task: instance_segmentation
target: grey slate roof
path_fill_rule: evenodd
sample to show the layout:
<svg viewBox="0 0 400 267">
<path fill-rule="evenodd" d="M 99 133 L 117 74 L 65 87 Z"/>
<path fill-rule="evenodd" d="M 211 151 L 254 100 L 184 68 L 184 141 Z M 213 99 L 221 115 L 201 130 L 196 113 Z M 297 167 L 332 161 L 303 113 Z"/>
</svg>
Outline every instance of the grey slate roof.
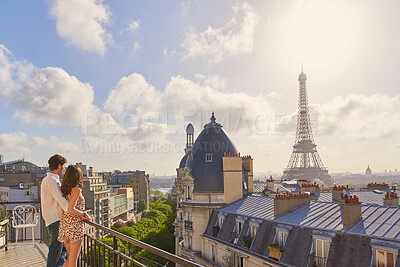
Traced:
<svg viewBox="0 0 400 267">
<path fill-rule="evenodd" d="M 273 198 L 265 196 L 252 195 L 247 197 L 248 198 L 243 198 L 224 207 L 219 209 L 219 211 L 222 211 L 250 217 L 268 220 L 272 220 L 274 217 Z"/>
<path fill-rule="evenodd" d="M 300 192 L 301 190 L 300 186 L 296 184 L 291 184 L 283 182 L 284 183 L 278 183 L 274 184 L 274 188 L 273 190 L 274 192 L 285 193 L 287 192 L 292 193 Z M 266 182 L 264 181 L 255 181 L 253 184 L 253 193 L 260 194 L 264 191 L 266 184 Z"/>
<path fill-rule="evenodd" d="M 217 210 L 220 211 L 253 218 L 273 221 L 286 224 L 330 231 L 343 232 L 343 231 L 354 234 L 368 235 L 379 238 L 392 239 L 400 242 L 400 207 L 394 207 L 382 206 L 374 204 L 361 204 L 361 219 L 349 228 L 344 228 L 342 220 L 342 210 L 340 204 L 335 202 L 331 202 L 311 201 L 286 213 L 274 219 L 273 198 L 261 195 L 253 195 L 236 201 Z"/>
<path fill-rule="evenodd" d="M 266 182 L 262 181 L 254 181 L 253 184 L 253 193 L 260 194 L 262 193 L 266 185 Z"/>
<path fill-rule="evenodd" d="M 280 260 L 286 263 L 292 264 L 296 266 L 307 266 L 308 255 L 311 247 L 312 235 L 311 236 L 312 231 L 310 229 L 297 227 L 293 227 L 293 228 L 287 238 L 283 252 Z"/>
<path fill-rule="evenodd" d="M 238 153 L 236 148 L 229 138 L 225 131 L 223 130 L 221 125 L 215 122 L 215 117 L 212 115 L 211 122 L 205 125 L 203 130 L 197 138 L 192 148 L 192 157 L 188 157 L 187 166 L 191 170 L 191 174 L 195 180 L 193 193 L 208 192 L 206 193 L 215 192 L 224 192 L 224 185 L 222 167 L 222 157 L 224 156 L 224 152 Z M 206 154 L 212 154 L 212 162 L 205 162 Z"/>
<path fill-rule="evenodd" d="M 181 160 L 179 165 L 179 169 L 183 168 L 185 167 L 187 162 L 188 154 L 185 154 L 183 158 Z"/>
<path fill-rule="evenodd" d="M 370 263 L 372 254 L 370 244 L 370 238 L 363 236 L 358 236 L 342 234 L 337 234 L 333 239 L 330 247 L 329 256 L 327 260 L 326 266 L 332 267 L 341 266 L 370 266 Z"/>
<path fill-rule="evenodd" d="M 339 203 L 331 202 L 327 202 L 311 201 L 275 219 L 278 222 L 325 230 L 334 231 L 343 231 L 354 234 L 363 235 L 380 238 L 391 239 L 400 242 L 400 207 L 395 207 L 381 206 L 373 204 L 361 204 L 361 216 L 360 220 L 347 229 L 343 228 L 342 217 L 342 211 Z"/>
<path fill-rule="evenodd" d="M 361 203 L 375 204 L 382 205 L 383 205 L 383 199 L 385 195 L 386 192 L 390 192 L 390 190 L 377 190 L 369 191 L 371 190 L 365 191 L 358 190 L 356 191 L 348 191 L 349 195 L 352 196 L 356 195 L 359 199 Z M 332 193 L 330 192 L 320 192 L 318 196 L 318 201 L 323 201 L 328 202 L 332 201 Z"/>
<path fill-rule="evenodd" d="M 369 266 L 372 256 L 371 244 L 393 244 L 400 248 L 400 207 L 392 207 L 373 204 L 361 204 L 361 218 L 350 227 L 344 228 L 342 220 L 342 206 L 336 202 L 311 201 L 292 210 L 274 219 L 273 214 L 273 198 L 256 194 L 236 201 L 218 209 L 210 219 L 209 225 L 216 225 L 218 219 L 215 213 L 227 214 L 223 226 L 216 237 L 210 237 L 215 239 L 230 243 L 232 247 L 252 253 L 257 256 L 268 260 L 269 252 L 268 245 L 273 244 L 277 226 L 290 228 L 283 250 L 280 262 L 297 266 L 307 266 L 312 257 L 311 252 L 313 234 L 327 235 L 332 238 L 326 266 Z M 243 236 L 247 234 L 248 224 L 249 219 L 258 219 L 262 220 L 250 249 L 246 249 L 243 245 Z M 233 232 L 237 217 L 247 219 L 239 236 Z M 396 260 L 396 266 L 400 266 L 400 255 Z M 239 238 L 237 244 L 232 243 L 235 237 Z M 205 234 L 211 236 L 209 227 Z"/>
</svg>

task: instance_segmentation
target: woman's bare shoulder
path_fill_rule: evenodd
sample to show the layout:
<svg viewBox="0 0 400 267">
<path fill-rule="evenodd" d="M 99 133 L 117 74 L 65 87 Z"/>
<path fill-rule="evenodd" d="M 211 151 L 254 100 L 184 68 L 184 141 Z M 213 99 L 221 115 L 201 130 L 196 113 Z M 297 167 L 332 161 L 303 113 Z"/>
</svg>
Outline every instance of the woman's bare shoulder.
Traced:
<svg viewBox="0 0 400 267">
<path fill-rule="evenodd" d="M 80 194 L 81 193 L 81 189 L 79 187 L 75 187 L 71 189 L 71 195 L 76 194 Z"/>
</svg>

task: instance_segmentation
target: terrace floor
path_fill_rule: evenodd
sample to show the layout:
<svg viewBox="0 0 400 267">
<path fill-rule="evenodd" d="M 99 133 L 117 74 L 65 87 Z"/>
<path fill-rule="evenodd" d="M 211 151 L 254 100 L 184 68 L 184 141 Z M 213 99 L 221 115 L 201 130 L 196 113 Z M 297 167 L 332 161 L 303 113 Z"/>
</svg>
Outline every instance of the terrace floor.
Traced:
<svg viewBox="0 0 400 267">
<path fill-rule="evenodd" d="M 2 266 L 18 266 L 41 267 L 46 266 L 46 261 L 48 250 L 47 244 L 41 243 L 36 243 L 36 241 L 34 245 L 31 241 L 24 241 L 26 242 L 21 242 L 16 245 L 12 243 L 8 245 L 8 252 L 4 248 L 0 250 L 0 261 Z"/>
</svg>

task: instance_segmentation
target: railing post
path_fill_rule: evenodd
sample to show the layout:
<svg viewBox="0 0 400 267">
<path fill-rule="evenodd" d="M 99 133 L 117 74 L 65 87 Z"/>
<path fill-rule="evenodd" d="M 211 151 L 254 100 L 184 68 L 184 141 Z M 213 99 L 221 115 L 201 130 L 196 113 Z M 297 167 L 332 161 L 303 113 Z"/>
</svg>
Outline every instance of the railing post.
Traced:
<svg viewBox="0 0 400 267">
<path fill-rule="evenodd" d="M 117 255 L 118 255 L 115 251 L 119 250 L 118 249 L 118 244 L 117 240 L 118 241 L 116 237 L 114 235 L 113 237 L 113 251 L 114 249 L 113 254 L 113 265 L 114 267 L 118 266 L 118 262 Z"/>
<path fill-rule="evenodd" d="M 6 235 L 5 236 L 5 251 L 8 251 L 8 223 L 6 223 L 5 226 Z"/>
</svg>

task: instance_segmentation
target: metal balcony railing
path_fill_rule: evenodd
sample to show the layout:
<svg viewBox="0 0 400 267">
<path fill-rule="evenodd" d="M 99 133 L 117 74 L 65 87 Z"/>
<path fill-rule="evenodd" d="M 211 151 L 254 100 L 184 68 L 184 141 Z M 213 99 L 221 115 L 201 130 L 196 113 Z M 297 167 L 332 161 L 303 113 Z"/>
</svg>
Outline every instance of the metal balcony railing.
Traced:
<svg viewBox="0 0 400 267">
<path fill-rule="evenodd" d="M 183 266 L 202 266 L 168 252 L 155 247 L 120 233 L 109 228 L 90 221 L 85 221 L 87 227 L 94 227 L 96 232 L 101 232 L 100 236 L 105 236 L 112 239 L 112 244 L 108 245 L 100 239 L 91 236 L 85 233 L 80 255 L 78 259 L 78 266 L 88 267 L 109 266 L 117 267 L 122 266 L 159 266 L 159 264 L 149 259 L 143 258 L 138 260 L 133 257 L 132 251 L 135 246 L 145 250 L 153 254 L 161 257 L 170 262 L 173 262 Z M 40 201 L 32 201 L 30 202 L 0 202 L 0 209 L 9 221 L 6 225 L 7 227 L 7 235 L 0 238 L 0 247 L 5 247 L 7 252 L 7 243 L 15 242 L 15 230 L 12 226 L 11 219 L 14 206 L 26 204 L 35 206 L 39 212 L 39 220 L 38 224 L 35 228 L 34 234 L 35 240 L 41 241 L 49 245 L 49 236 L 43 218 L 41 214 Z M 31 240 L 31 229 L 19 231 L 19 235 L 18 242 L 26 240 Z M 119 251 L 121 242 L 125 245 L 123 251 Z M 5 244 L 1 244 L 2 239 L 5 239 Z M 5 227 L 0 227 L 0 232 Z"/>
<path fill-rule="evenodd" d="M 316 255 L 315 252 L 314 252 L 309 255 L 309 262 L 308 266 L 312 267 L 316 267 L 325 266 L 325 263 L 327 258 L 325 257 L 321 257 Z"/>
<path fill-rule="evenodd" d="M 84 222 L 94 227 L 98 230 L 104 232 L 108 238 L 112 238 L 112 244 L 111 246 L 100 240 L 89 235 L 85 234 L 83 243 L 78 261 L 78 266 L 82 266 L 86 267 L 91 266 L 111 266 L 115 267 L 120 266 L 158 266 L 159 264 L 147 259 L 139 260 L 134 258 L 132 254 L 133 247 L 136 246 L 163 258 L 171 262 L 173 262 L 183 266 L 202 266 L 175 255 L 125 235 L 113 230 L 90 221 L 86 221 Z M 118 250 L 119 240 L 126 245 L 122 252 Z"/>
</svg>

